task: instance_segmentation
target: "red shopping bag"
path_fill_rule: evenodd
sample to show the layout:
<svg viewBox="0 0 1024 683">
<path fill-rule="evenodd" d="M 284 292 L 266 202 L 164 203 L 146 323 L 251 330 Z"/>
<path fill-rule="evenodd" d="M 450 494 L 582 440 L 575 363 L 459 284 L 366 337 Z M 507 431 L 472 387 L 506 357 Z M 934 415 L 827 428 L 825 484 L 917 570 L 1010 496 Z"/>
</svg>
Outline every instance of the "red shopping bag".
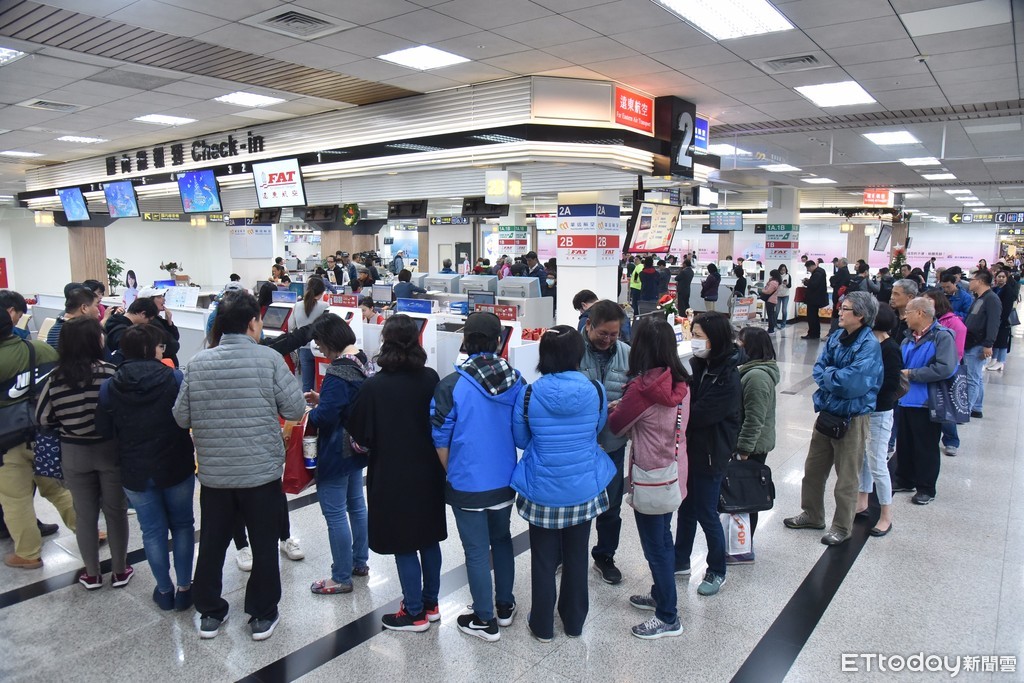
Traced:
<svg viewBox="0 0 1024 683">
<path fill-rule="evenodd" d="M 286 435 L 286 449 L 284 473 L 282 487 L 285 493 L 294 495 L 302 492 L 315 480 L 315 470 L 306 469 L 303 454 L 303 436 L 316 434 L 316 429 L 307 423 L 308 411 L 297 424 L 291 426 L 290 433 Z"/>
</svg>

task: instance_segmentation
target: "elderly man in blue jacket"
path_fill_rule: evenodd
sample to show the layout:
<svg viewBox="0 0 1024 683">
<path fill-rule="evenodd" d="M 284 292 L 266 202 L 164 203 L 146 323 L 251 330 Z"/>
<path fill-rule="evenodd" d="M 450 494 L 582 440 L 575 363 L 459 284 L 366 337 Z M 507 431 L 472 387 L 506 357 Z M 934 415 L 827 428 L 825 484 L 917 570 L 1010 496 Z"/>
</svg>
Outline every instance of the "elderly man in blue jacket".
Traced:
<svg viewBox="0 0 1024 683">
<path fill-rule="evenodd" d="M 838 545 L 850 539 L 855 511 L 870 415 L 875 409 L 877 395 L 883 380 L 883 366 L 879 344 L 872 330 L 879 303 L 869 292 L 854 292 L 847 295 L 839 306 L 839 329 L 830 335 L 813 369 L 813 376 L 819 388 L 813 396 L 815 411 L 819 413 L 813 429 L 802 482 L 801 503 L 803 510 L 799 515 L 784 519 L 785 526 L 795 529 L 824 529 L 824 496 L 827 479 L 834 466 L 837 476 L 835 491 L 836 508 L 831 527 L 821 540 L 826 545 Z"/>
</svg>

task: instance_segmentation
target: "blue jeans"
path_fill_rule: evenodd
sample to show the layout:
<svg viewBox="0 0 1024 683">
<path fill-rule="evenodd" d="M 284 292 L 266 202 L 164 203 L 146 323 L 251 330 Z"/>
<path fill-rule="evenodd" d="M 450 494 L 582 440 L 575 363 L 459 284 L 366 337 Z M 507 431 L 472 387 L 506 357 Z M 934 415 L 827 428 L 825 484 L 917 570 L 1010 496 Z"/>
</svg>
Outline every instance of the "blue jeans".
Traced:
<svg viewBox="0 0 1024 683">
<path fill-rule="evenodd" d="M 959 448 L 960 444 L 960 441 L 958 433 L 958 428 L 956 423 L 942 423 L 941 437 L 942 445 L 948 447 Z"/>
<path fill-rule="evenodd" d="M 1004 362 L 1007 360 L 1009 348 L 993 348 L 993 359 L 998 362 Z"/>
<path fill-rule="evenodd" d="M 363 492 L 363 473 L 361 469 L 342 477 L 318 482 L 317 487 L 320 506 L 326 521 L 332 556 L 332 578 L 336 583 L 351 584 L 353 567 L 363 568 L 367 566 L 369 551 L 368 545 L 367 508 Z"/>
<path fill-rule="evenodd" d="M 410 614 L 417 615 L 424 611 L 424 602 L 429 601 L 436 604 L 438 600 L 442 557 L 439 543 L 435 543 L 413 552 L 394 554 L 402 591 L 405 610 Z"/>
<path fill-rule="evenodd" d="M 988 361 L 983 355 L 984 348 L 979 345 L 965 350 L 963 361 L 967 368 L 968 391 L 968 397 L 971 411 L 982 412 L 984 397 L 984 367 Z"/>
<path fill-rule="evenodd" d="M 687 495 L 679 509 L 675 546 L 675 568 L 690 568 L 690 559 L 698 521 L 705 535 L 708 548 L 707 558 L 708 570 L 720 576 L 726 576 L 724 532 L 717 509 L 723 475 L 698 473 L 692 471 L 688 474 L 687 487 Z"/>
<path fill-rule="evenodd" d="M 888 439 L 892 430 L 893 410 L 881 412 L 875 412 L 870 414 L 863 464 L 861 468 L 859 486 L 859 493 L 870 493 L 875 487 L 880 505 L 890 505 L 892 501 L 892 487 L 887 456 Z"/>
<path fill-rule="evenodd" d="M 778 299 L 778 325 L 780 329 L 786 326 L 788 318 L 788 305 L 790 298 L 789 296 L 780 296 Z"/>
<path fill-rule="evenodd" d="M 516 602 L 513 594 L 514 576 L 514 555 L 510 531 L 510 521 L 512 505 L 498 510 L 469 511 L 456 507 L 452 508 L 465 555 L 468 579 L 473 600 L 473 609 L 479 620 L 488 621 L 494 618 L 494 601 L 510 605 Z M 492 594 L 491 569 L 492 557 L 494 570 L 493 599 Z"/>
<path fill-rule="evenodd" d="M 315 386 L 315 376 L 316 370 L 313 352 L 307 347 L 303 347 L 298 350 L 298 355 L 300 367 L 302 390 L 305 393 L 313 390 Z"/>
<path fill-rule="evenodd" d="M 657 515 L 647 515 L 634 511 L 639 538 L 653 577 L 653 586 L 650 592 L 656 603 L 656 616 L 662 621 L 668 624 L 674 624 L 678 617 L 676 584 L 674 575 L 675 563 L 675 551 L 671 531 L 672 513 Z"/>
<path fill-rule="evenodd" d="M 143 537 L 144 551 L 160 592 L 169 593 L 175 589 L 170 577 L 170 563 L 167 539 L 170 531 L 172 542 L 175 572 L 178 587 L 185 588 L 191 586 L 195 541 L 193 506 L 195 482 L 195 477 L 190 475 L 178 484 L 162 489 L 156 487 L 152 480 L 148 481 L 146 491 L 124 490 L 136 510 Z"/>
</svg>

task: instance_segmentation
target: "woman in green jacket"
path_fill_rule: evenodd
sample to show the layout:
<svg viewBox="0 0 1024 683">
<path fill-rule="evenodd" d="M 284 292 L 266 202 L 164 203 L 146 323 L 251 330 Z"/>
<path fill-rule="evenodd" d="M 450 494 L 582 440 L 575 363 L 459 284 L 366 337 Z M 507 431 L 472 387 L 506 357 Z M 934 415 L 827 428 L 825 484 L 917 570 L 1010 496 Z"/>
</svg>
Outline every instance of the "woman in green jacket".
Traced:
<svg viewBox="0 0 1024 683">
<path fill-rule="evenodd" d="M 738 343 L 745 355 L 746 361 L 739 366 L 742 393 L 741 416 L 741 427 L 737 443 L 737 456 L 741 459 L 751 458 L 765 465 L 768 453 L 774 449 L 776 441 L 776 389 L 780 379 L 780 372 L 775 359 L 776 355 L 771 337 L 764 329 L 757 327 L 746 327 L 739 332 Z M 749 564 L 754 562 L 754 552 L 739 555 L 727 555 L 727 564 Z M 750 517 L 751 541 L 756 530 L 759 513 L 753 512 Z"/>
</svg>

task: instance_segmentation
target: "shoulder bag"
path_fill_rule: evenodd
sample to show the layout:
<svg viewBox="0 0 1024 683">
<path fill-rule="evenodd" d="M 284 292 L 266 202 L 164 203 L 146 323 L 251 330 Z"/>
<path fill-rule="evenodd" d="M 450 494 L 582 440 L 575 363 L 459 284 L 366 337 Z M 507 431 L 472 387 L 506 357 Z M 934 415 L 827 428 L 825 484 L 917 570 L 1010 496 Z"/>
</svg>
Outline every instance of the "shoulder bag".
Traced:
<svg viewBox="0 0 1024 683">
<path fill-rule="evenodd" d="M 847 433 L 850 423 L 850 418 L 838 415 L 822 410 L 819 413 L 814 425 L 815 430 L 823 434 L 831 439 L 842 439 Z"/>
<path fill-rule="evenodd" d="M 953 376 L 946 380 L 928 383 L 928 406 L 930 421 L 938 423 L 945 423 L 964 424 L 970 421 L 970 407 L 968 399 L 968 384 L 966 366 L 960 363 Z"/>
<path fill-rule="evenodd" d="M 31 443 L 35 437 L 37 427 L 35 417 L 36 380 L 36 360 L 34 346 L 26 340 L 21 340 L 28 346 L 29 362 L 28 374 L 29 378 L 28 394 L 25 399 L 0 408 L 0 451 L 6 451 L 16 446 Z M 18 383 L 18 378 L 24 373 L 18 373 L 11 381 L 11 388 L 16 387 Z"/>
<path fill-rule="evenodd" d="M 769 510 L 773 507 L 775 496 L 775 489 L 772 479 L 771 469 L 766 465 L 752 459 L 741 460 L 733 457 L 729 462 L 721 484 L 718 508 L 719 513 L 748 513 Z"/>
<path fill-rule="evenodd" d="M 659 515 L 673 512 L 679 508 L 682 502 L 682 494 L 679 484 L 678 464 L 679 448 L 682 430 L 682 404 L 677 406 L 677 414 L 675 436 L 675 459 L 668 466 L 651 470 L 643 470 L 630 459 L 630 491 L 627 495 L 627 502 L 639 513 L 649 515 Z"/>
</svg>

